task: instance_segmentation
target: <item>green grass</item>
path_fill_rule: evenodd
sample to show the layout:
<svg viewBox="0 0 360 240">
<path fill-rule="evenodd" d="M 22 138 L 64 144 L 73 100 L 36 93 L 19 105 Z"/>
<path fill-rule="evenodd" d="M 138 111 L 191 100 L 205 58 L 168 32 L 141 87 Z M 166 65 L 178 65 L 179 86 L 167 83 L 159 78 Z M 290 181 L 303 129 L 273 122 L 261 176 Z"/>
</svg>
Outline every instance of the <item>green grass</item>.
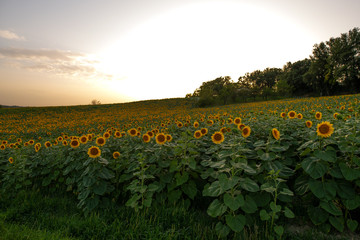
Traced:
<svg viewBox="0 0 360 240">
<path fill-rule="evenodd" d="M 216 219 L 209 217 L 203 209 L 191 209 L 187 210 L 182 206 L 156 206 L 138 213 L 124 206 L 117 206 L 102 212 L 94 213 L 86 217 L 76 206 L 76 200 L 69 196 L 50 196 L 44 195 L 39 192 L 21 192 L 14 198 L 0 197 L 0 240 L 23 239 L 62 239 L 66 240 L 95 239 L 177 239 L 218 239 L 215 230 Z M 327 235 L 311 228 L 297 227 L 291 226 L 282 239 L 292 239 L 297 240 L 304 239 L 325 240 L 360 239 L 353 235 Z M 250 229 L 246 229 L 239 235 L 233 235 L 228 239 L 264 239 L 261 226 Z"/>
</svg>

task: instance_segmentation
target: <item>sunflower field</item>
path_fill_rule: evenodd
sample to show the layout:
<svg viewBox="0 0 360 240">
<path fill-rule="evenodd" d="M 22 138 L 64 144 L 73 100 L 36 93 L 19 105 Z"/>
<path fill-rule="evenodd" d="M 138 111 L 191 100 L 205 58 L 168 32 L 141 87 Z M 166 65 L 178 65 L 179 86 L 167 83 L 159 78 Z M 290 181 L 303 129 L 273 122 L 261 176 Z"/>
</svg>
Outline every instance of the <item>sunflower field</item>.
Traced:
<svg viewBox="0 0 360 240">
<path fill-rule="evenodd" d="M 86 214 L 118 204 L 141 211 L 154 205 L 183 203 L 187 208 L 204 205 L 208 216 L 217 219 L 216 231 L 220 237 L 226 237 L 260 223 L 266 225 L 266 235 L 270 238 L 280 238 L 284 233 L 286 220 L 308 222 L 325 232 L 336 231 L 359 232 L 360 210 L 360 94 L 330 97 L 295 99 L 223 106 L 203 109 L 193 108 L 190 99 L 170 99 L 108 105 L 59 107 L 0 109 L 0 194 L 14 195 L 21 190 L 41 191 L 45 193 L 60 192 L 72 194 L 78 201 L 78 206 Z"/>
</svg>

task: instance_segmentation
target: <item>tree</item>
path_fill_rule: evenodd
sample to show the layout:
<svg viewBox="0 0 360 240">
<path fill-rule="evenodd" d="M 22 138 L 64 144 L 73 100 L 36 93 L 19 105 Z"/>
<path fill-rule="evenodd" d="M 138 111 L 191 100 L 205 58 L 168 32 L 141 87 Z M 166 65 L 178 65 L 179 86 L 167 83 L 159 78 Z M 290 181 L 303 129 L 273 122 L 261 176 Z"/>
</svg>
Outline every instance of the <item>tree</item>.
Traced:
<svg viewBox="0 0 360 240">
<path fill-rule="evenodd" d="M 91 102 L 92 105 L 100 105 L 101 103 L 99 100 L 93 99 Z"/>
<path fill-rule="evenodd" d="M 285 81 L 290 87 L 291 88 L 287 90 L 291 90 L 290 94 L 292 94 L 298 96 L 303 95 L 312 91 L 312 88 L 309 86 L 307 84 L 304 80 L 304 76 L 309 70 L 311 64 L 311 60 L 306 58 L 304 59 L 293 63 L 289 62 L 283 67 L 283 72 L 280 77 L 280 88 L 284 87 L 287 88 L 285 84 Z M 278 89 L 277 92 L 279 92 Z"/>
</svg>

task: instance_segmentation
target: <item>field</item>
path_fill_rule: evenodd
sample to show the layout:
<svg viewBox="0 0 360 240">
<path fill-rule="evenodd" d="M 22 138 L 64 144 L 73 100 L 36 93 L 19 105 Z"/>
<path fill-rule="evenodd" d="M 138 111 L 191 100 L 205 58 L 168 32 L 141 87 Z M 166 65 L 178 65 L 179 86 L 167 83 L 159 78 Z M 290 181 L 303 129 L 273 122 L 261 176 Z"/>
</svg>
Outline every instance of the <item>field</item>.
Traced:
<svg viewBox="0 0 360 240">
<path fill-rule="evenodd" d="M 1 222 L 19 231 L 16 224 L 25 224 L 28 219 L 9 213 L 17 209 L 11 199 L 32 199 L 29 210 L 36 208 L 35 201 L 54 209 L 60 205 L 95 222 L 102 216 L 114 221 L 103 223 L 113 229 L 116 214 L 133 217 L 138 223 L 130 223 L 130 230 L 150 232 L 166 230 L 156 227 L 167 221 L 175 221 L 176 230 L 183 224 L 193 224 L 183 235 L 170 235 L 144 235 L 156 239 L 183 239 L 189 232 L 199 239 L 219 238 L 240 239 L 295 239 L 294 227 L 307 226 L 324 234 L 324 239 L 330 238 L 328 234 L 358 239 L 360 215 L 360 94 L 330 97 L 294 99 L 233 105 L 210 108 L 194 108 L 190 99 L 170 99 L 108 105 L 34 108 L 0 109 L 0 160 Z M 66 235 L 70 239 L 91 239 L 83 235 L 71 234 L 70 229 Z M 61 232 L 56 232 L 56 236 L 40 235 L 45 239 L 53 238 L 60 239 Z M 151 228 L 139 227 L 150 222 Z M 120 236 L 137 239 L 132 234 Z M 314 238 L 321 239 L 317 234 Z"/>
</svg>

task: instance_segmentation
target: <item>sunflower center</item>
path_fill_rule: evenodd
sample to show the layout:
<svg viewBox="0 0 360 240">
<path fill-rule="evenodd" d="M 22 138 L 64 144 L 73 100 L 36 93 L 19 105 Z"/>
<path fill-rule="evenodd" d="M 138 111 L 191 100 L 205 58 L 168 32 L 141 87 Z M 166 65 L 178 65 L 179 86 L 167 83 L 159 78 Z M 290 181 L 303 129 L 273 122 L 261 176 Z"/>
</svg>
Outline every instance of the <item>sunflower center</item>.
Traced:
<svg viewBox="0 0 360 240">
<path fill-rule="evenodd" d="M 222 135 L 220 134 L 215 134 L 214 137 L 215 140 L 218 141 L 222 140 Z"/>
<path fill-rule="evenodd" d="M 165 136 L 163 135 L 159 135 L 158 138 L 159 143 L 160 142 L 164 142 L 165 140 Z"/>
<path fill-rule="evenodd" d="M 248 134 L 248 130 L 249 129 L 245 128 L 244 127 L 243 132 L 246 136 Z"/>
<path fill-rule="evenodd" d="M 325 134 L 329 133 L 330 129 L 328 125 L 324 124 L 319 127 L 319 131 L 321 134 Z"/>
<path fill-rule="evenodd" d="M 96 148 L 91 148 L 90 152 L 92 156 L 93 155 L 98 155 L 99 154 L 99 150 Z"/>
</svg>

